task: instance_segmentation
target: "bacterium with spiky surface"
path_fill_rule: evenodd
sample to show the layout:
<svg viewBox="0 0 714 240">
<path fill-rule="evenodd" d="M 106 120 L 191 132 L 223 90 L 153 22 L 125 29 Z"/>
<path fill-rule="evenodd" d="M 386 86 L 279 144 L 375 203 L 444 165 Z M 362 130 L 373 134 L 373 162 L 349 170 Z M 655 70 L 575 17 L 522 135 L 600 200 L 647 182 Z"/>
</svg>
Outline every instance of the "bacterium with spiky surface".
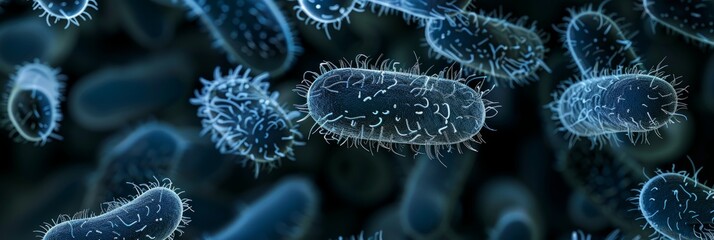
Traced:
<svg viewBox="0 0 714 240">
<path fill-rule="evenodd" d="M 84 20 L 91 19 L 91 15 L 87 12 L 88 8 L 98 10 L 97 4 L 96 0 L 33 0 L 33 9 L 42 9 L 43 13 L 39 17 L 45 17 L 47 24 L 51 26 L 50 17 L 54 17 L 54 24 L 61 20 L 66 20 L 65 30 L 72 24 L 79 26 L 79 22 L 78 18 Z"/>
<path fill-rule="evenodd" d="M 53 139 L 61 140 L 63 138 L 56 133 L 59 128 L 59 123 L 62 119 L 62 114 L 60 110 L 60 101 L 64 98 L 62 95 L 65 77 L 59 74 L 59 70 L 53 69 L 46 65 L 36 61 L 33 63 L 29 63 L 19 67 L 17 72 L 11 79 L 7 87 L 8 88 L 1 104 L 2 110 L 4 116 L 3 123 L 12 135 L 18 134 L 16 140 L 31 142 L 41 145 Z"/>
<path fill-rule="evenodd" d="M 254 77 L 249 76 L 250 70 L 238 65 L 236 69 L 229 71 L 228 75 L 222 76 L 219 68 L 215 68 L 213 81 L 200 79 L 204 86 L 201 91 L 196 91 L 196 97 L 191 99 L 191 103 L 199 106 L 198 115 L 202 120 L 204 134 L 210 132 L 212 140 L 221 153 L 238 155 L 246 157 L 245 162 L 249 161 L 255 164 L 255 175 L 258 176 L 261 163 L 273 167 L 283 158 L 293 159 L 293 146 L 304 144 L 298 141 L 302 136 L 293 121 L 301 115 L 296 111 L 287 111 L 277 101 L 279 94 L 275 92 L 269 92 L 268 74 L 264 73 Z"/>
<path fill-rule="evenodd" d="M 566 48 L 573 58 L 582 75 L 586 75 L 601 72 L 601 70 L 614 70 L 635 67 L 642 68 L 642 60 L 635 52 L 631 39 L 635 35 L 629 34 L 625 29 L 628 25 L 624 23 L 622 18 L 618 18 L 613 14 L 605 14 L 603 8 L 608 1 L 604 1 L 597 9 L 593 9 L 592 6 L 588 6 L 578 11 L 569 8 L 570 16 L 565 18 L 566 23 L 564 24 L 563 29 L 558 29 L 562 34 L 562 40 Z"/>
<path fill-rule="evenodd" d="M 273 0 L 183 0 L 190 10 L 190 15 L 199 17 L 204 25 L 215 39 L 214 45 L 224 50 L 232 63 L 240 64 L 259 72 L 269 72 L 273 76 L 280 75 L 289 69 L 294 63 L 297 56 L 302 50 L 288 22 L 278 6 Z"/>
<path fill-rule="evenodd" d="M 633 199 L 650 227 L 657 231 L 661 235 L 670 239 L 714 239 L 714 190 L 704 184 L 698 182 L 697 175 L 701 169 L 700 167 L 692 176 L 685 171 L 675 172 L 667 172 L 657 171 L 657 175 L 647 180 L 639 191 L 639 196 Z"/>
<path fill-rule="evenodd" d="M 508 82 L 511 86 L 515 84 L 521 85 L 537 78 L 536 71 L 541 68 L 550 71 L 543 59 L 548 49 L 544 46 L 543 39 L 535 28 L 535 24 L 526 27 L 527 18 L 525 17 L 510 22 L 508 15 L 499 14 L 496 12 L 488 14 L 484 13 L 463 12 L 443 19 L 431 19 L 426 22 L 425 33 L 427 43 L 431 50 L 436 53 L 438 57 L 444 57 L 449 60 L 460 63 L 464 69 L 477 71 Z"/>
<path fill-rule="evenodd" d="M 639 140 L 647 142 L 647 132 L 654 132 L 658 135 L 657 129 L 670 123 L 674 123 L 685 117 L 677 112 L 687 106 L 682 102 L 686 88 L 675 88 L 678 84 L 675 78 L 662 72 L 662 66 L 650 71 L 645 71 L 636 69 L 620 70 L 600 75 L 594 75 L 565 87 L 562 93 L 554 95 L 555 101 L 550 104 L 555 120 L 561 124 L 560 130 L 565 132 L 570 138 L 571 145 L 580 137 L 589 138 L 593 144 L 604 143 L 609 140 L 618 143 L 617 133 L 626 133 L 633 144 Z"/>
<path fill-rule="evenodd" d="M 667 27 L 667 29 L 682 35 L 687 39 L 691 39 L 697 41 L 703 45 L 707 45 L 714 48 L 714 1 L 710 0 L 642 0 L 642 5 L 640 6 L 643 10 L 643 14 L 649 17 L 654 26 L 657 23 Z"/>
<path fill-rule="evenodd" d="M 138 194 L 130 200 L 121 198 L 108 203 L 108 208 L 101 214 L 97 216 L 88 216 L 86 211 L 80 212 L 72 217 L 63 214 L 51 224 L 46 223 L 42 226 L 42 230 L 36 231 L 43 240 L 57 240 L 74 239 L 83 240 L 106 239 L 165 239 L 172 240 L 177 232 L 181 234 L 182 230 L 191 220 L 183 214 L 187 211 L 192 211 L 188 204 L 190 200 L 179 197 L 182 192 L 173 187 L 170 180 L 165 179 L 161 182 L 157 181 L 145 184 L 133 185 Z"/>
<path fill-rule="evenodd" d="M 415 147 L 424 146 L 429 157 L 438 156 L 438 150 L 442 148 L 452 149 L 454 145 L 460 150 L 461 145 L 475 151 L 471 143 L 481 143 L 479 132 L 485 125 L 485 120 L 495 108 L 491 102 L 482 98 L 488 91 L 481 91 L 470 87 L 463 83 L 475 79 L 471 76 L 462 79 L 461 72 L 453 73 L 453 69 L 446 69 L 438 74 L 426 75 L 420 72 L 418 64 L 405 71 L 399 71 L 398 62 L 377 60 L 372 66 L 369 57 L 359 54 L 355 59 L 356 67 L 347 62 L 342 62 L 340 67 L 327 61 L 320 65 L 320 73 L 310 72 L 305 74 L 314 76 L 314 80 L 306 80 L 295 90 L 308 101 L 297 108 L 309 114 L 301 120 L 311 117 L 315 120 L 316 132 L 320 132 L 326 140 L 360 147 L 371 150 L 375 145 L 393 151 L 396 144 L 407 144 Z"/>
</svg>

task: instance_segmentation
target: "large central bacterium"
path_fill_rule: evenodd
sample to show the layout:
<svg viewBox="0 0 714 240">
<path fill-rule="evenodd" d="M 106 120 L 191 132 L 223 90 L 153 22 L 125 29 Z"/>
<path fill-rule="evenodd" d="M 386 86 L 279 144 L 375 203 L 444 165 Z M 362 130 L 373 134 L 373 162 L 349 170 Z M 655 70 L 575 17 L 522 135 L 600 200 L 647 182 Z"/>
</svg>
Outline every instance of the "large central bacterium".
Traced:
<svg viewBox="0 0 714 240">
<path fill-rule="evenodd" d="M 669 239 L 710 239 L 714 238 L 714 195 L 714 190 L 699 182 L 696 178 L 696 173 L 692 179 L 686 172 L 668 172 L 661 173 L 647 181 L 640 191 L 638 201 L 639 208 L 643 216 L 652 228 Z"/>
<path fill-rule="evenodd" d="M 628 134 L 632 141 L 633 133 L 645 133 L 656 130 L 675 120 L 674 117 L 680 115 L 676 112 L 684 106 L 679 95 L 684 89 L 677 90 L 671 83 L 664 80 L 662 74 L 658 73 L 652 75 L 641 72 L 629 73 L 600 76 L 578 82 L 568 87 L 553 104 L 553 111 L 565 130 L 574 137 L 589 137 L 594 143 L 598 140 L 617 139 L 613 134 L 622 132 Z"/>
<path fill-rule="evenodd" d="M 440 147 L 462 143 L 471 150 L 470 142 L 479 142 L 477 136 L 487 117 L 487 111 L 493 109 L 482 98 L 484 93 L 473 89 L 461 82 L 446 78 L 443 71 L 437 75 L 420 75 L 417 66 L 408 72 L 393 71 L 398 63 L 387 61 L 381 63 L 381 67 L 369 67 L 369 59 L 365 56 L 361 55 L 356 58 L 357 67 L 338 67 L 330 63 L 321 64 L 321 74 L 314 73 L 316 79 L 310 84 L 308 80 L 303 81 L 305 85 L 298 87 L 297 92 L 306 97 L 307 103 L 300 107 L 302 111 L 307 111 L 321 129 L 320 133 L 325 135 L 325 139 L 334 140 L 341 144 L 350 140 L 356 140 L 352 144 L 364 147 L 363 143 L 376 143 L 378 147 L 383 147 L 391 150 L 393 144 L 405 144 L 431 146 L 436 150 Z M 433 154 L 427 147 L 427 155 Z"/>
<path fill-rule="evenodd" d="M 279 8 L 273 0 L 183 0 L 191 10 L 191 14 L 198 16 L 214 38 L 214 45 L 223 49 L 227 54 L 229 60 L 233 63 L 244 65 L 259 72 L 269 72 L 273 76 L 282 74 L 294 63 L 296 56 L 301 50 L 285 17 Z"/>
<path fill-rule="evenodd" d="M 682 35 L 689 39 L 693 39 L 714 48 L 714 1 L 710 0 L 642 0 L 642 6 L 644 11 L 651 19 L 651 21 L 664 25 L 669 29 Z"/>
<path fill-rule="evenodd" d="M 526 18 L 522 18 L 514 23 L 496 16 L 469 12 L 465 12 L 443 19 L 430 19 L 426 24 L 425 31 L 426 41 L 433 51 L 450 60 L 460 63 L 467 69 L 475 70 L 506 81 L 511 85 L 515 84 L 524 84 L 529 80 L 536 79 L 536 70 L 543 68 L 549 71 L 543 59 L 547 50 L 534 26 L 525 27 Z"/>
</svg>

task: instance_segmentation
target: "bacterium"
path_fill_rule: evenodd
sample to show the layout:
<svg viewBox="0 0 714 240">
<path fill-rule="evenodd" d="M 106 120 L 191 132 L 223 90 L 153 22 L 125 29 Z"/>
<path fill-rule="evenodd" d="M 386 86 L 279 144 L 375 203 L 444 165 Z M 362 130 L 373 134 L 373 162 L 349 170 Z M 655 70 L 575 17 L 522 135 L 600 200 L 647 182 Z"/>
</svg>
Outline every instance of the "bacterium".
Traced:
<svg viewBox="0 0 714 240">
<path fill-rule="evenodd" d="M 316 130 L 311 132 L 319 132 L 328 141 L 357 146 L 370 150 L 374 145 L 393 151 L 396 144 L 408 144 L 414 146 L 425 146 L 428 157 L 438 156 L 438 149 L 443 148 L 451 149 L 454 145 L 460 150 L 462 145 L 471 150 L 475 150 L 471 143 L 481 143 L 479 132 L 492 111 L 497 112 L 493 103 L 482 98 L 488 91 L 481 92 L 479 88 L 473 89 L 463 83 L 475 79 L 471 76 L 462 79 L 460 72 L 445 70 L 433 75 L 425 75 L 420 72 L 418 64 L 403 72 L 398 67 L 398 62 L 388 60 L 371 65 L 370 58 L 359 54 L 356 58 L 356 68 L 349 62 L 342 62 L 340 67 L 328 62 L 320 64 L 320 73 L 308 72 L 304 75 L 312 75 L 314 81 L 304 80 L 295 90 L 299 95 L 305 97 L 308 102 L 297 107 L 308 114 L 302 121 L 309 117 L 314 118 Z"/>
<path fill-rule="evenodd" d="M 357 236 L 352 236 L 348 238 L 346 237 L 338 237 L 338 240 L 381 240 L 383 239 L 383 235 L 382 231 L 378 231 L 380 232 L 377 232 L 373 235 L 369 236 L 368 235 L 366 239 L 364 236 L 364 232 L 362 232 Z"/>
<path fill-rule="evenodd" d="M 293 65 L 297 56 L 302 50 L 290 25 L 274 0 L 183 0 L 190 9 L 190 15 L 198 16 L 214 38 L 214 46 L 222 48 L 227 54 L 229 60 L 233 63 L 243 65 L 258 72 L 268 72 L 273 76 L 281 75 Z"/>
<path fill-rule="evenodd" d="M 604 6 L 608 1 L 604 1 L 597 9 L 593 10 L 592 6 L 585 7 L 579 11 L 569 8 L 570 16 L 565 18 L 566 22 L 563 29 L 558 30 L 562 33 L 562 40 L 566 48 L 573 58 L 578 68 L 583 75 L 600 72 L 602 70 L 614 71 L 613 70 L 636 67 L 642 68 L 642 60 L 636 53 L 633 44 L 630 40 L 634 35 L 628 34 L 624 28 L 629 25 L 623 23 L 623 18 L 618 18 L 613 14 L 606 15 L 603 10 Z"/>
<path fill-rule="evenodd" d="M 187 211 L 192 211 L 188 204 L 190 200 L 181 198 L 178 189 L 174 188 L 169 179 L 164 179 L 163 183 L 157 181 L 147 184 L 133 185 L 138 193 L 132 200 L 122 199 L 108 203 L 109 207 L 99 216 L 88 216 L 86 211 L 80 212 L 72 217 L 63 214 L 51 224 L 46 223 L 42 226 L 42 230 L 36 231 L 43 240 L 86 239 L 86 240 L 101 239 L 173 239 L 175 232 L 183 234 L 182 230 L 191 220 L 183 214 Z"/>
<path fill-rule="evenodd" d="M 653 26 L 657 23 L 664 25 L 668 29 L 684 36 L 687 40 L 692 39 L 699 42 L 703 45 L 714 47 L 714 1 L 708 0 L 642 0 L 642 8 L 645 15 L 649 16 Z"/>
<path fill-rule="evenodd" d="M 60 103 L 64 98 L 62 95 L 64 88 L 64 84 L 65 77 L 59 74 L 59 70 L 50 67 L 37 61 L 25 64 L 19 67 L 16 73 L 11 78 L 8 84 L 6 93 L 0 106 L 3 108 L 3 124 L 10 132 L 10 136 L 17 134 L 15 140 L 19 142 L 22 141 L 32 142 L 38 145 L 42 145 L 53 139 L 60 140 L 63 138 L 56 133 L 61 125 L 59 123 L 62 119 L 62 114 L 60 108 Z"/>
<path fill-rule="evenodd" d="M 85 208 L 91 208 L 120 197 L 127 196 L 133 193 L 133 187 L 123 183 L 130 182 L 148 182 L 156 178 L 164 178 L 173 177 L 181 159 L 189 144 L 173 127 L 162 123 L 154 122 L 144 124 L 126 134 L 107 140 L 102 151 L 98 170 L 89 180 L 89 189 L 86 195 L 84 203 Z"/>
<path fill-rule="evenodd" d="M 417 158 L 417 162 L 408 178 L 405 192 L 400 205 L 399 214 L 401 226 L 407 234 L 416 239 L 433 239 L 449 230 L 449 224 L 465 181 L 466 181 L 475 161 L 475 153 L 471 152 L 460 154 L 455 151 L 447 152 L 440 160 L 446 167 L 439 166 L 437 162 L 423 155 Z"/>
<path fill-rule="evenodd" d="M 483 13 L 463 12 L 443 19 L 429 19 L 426 24 L 425 31 L 426 41 L 431 51 L 436 52 L 437 58 L 442 57 L 457 62 L 464 68 L 468 70 L 474 70 L 508 82 L 512 86 L 516 84 L 521 85 L 537 78 L 536 71 L 541 68 L 550 71 L 543 59 L 548 49 L 544 46 L 543 40 L 535 28 L 535 24 L 526 27 L 527 16 L 513 21 L 508 20 L 509 16 L 494 12 L 490 14 Z"/>
<path fill-rule="evenodd" d="M 87 12 L 88 8 L 98 10 L 97 4 L 96 0 L 33 0 L 33 9 L 42 9 L 43 13 L 38 16 L 41 17 L 45 17 L 47 24 L 51 26 L 50 17 L 54 17 L 54 24 L 61 20 L 66 20 L 67 22 L 65 29 L 69 27 L 71 23 L 79 27 L 79 18 L 83 20 L 91 19 L 91 15 Z"/>
<path fill-rule="evenodd" d="M 213 82 L 202 78 L 203 88 L 195 93 L 196 97 L 191 99 L 191 103 L 198 106 L 198 116 L 202 118 L 203 134 L 210 132 L 212 140 L 221 153 L 245 156 L 244 164 L 249 161 L 255 164 L 255 178 L 259 173 L 261 164 L 265 164 L 272 168 L 283 158 L 294 160 L 293 146 L 304 145 L 299 141 L 302 137 L 293 121 L 301 115 L 298 111 L 288 111 L 277 102 L 278 92 L 269 92 L 268 74 L 264 73 L 253 78 L 249 76 L 251 70 L 238 65 L 236 69 L 229 71 L 228 75 L 222 76 L 219 68 L 215 69 Z"/>
<path fill-rule="evenodd" d="M 549 105 L 554 114 L 553 118 L 561 124 L 560 131 L 564 131 L 570 138 L 570 145 L 574 144 L 578 137 L 586 137 L 590 139 L 594 147 L 597 143 L 605 143 L 609 140 L 618 143 L 617 133 L 625 133 L 633 144 L 639 140 L 647 142 L 647 132 L 654 132 L 658 135 L 658 129 L 668 124 L 679 121 L 679 117 L 687 118 L 677 112 L 687 106 L 682 101 L 686 88 L 676 89 L 677 83 L 675 77 L 671 83 L 667 81 L 672 75 L 666 75 L 661 71 L 662 67 L 658 67 L 650 72 L 636 69 L 624 70 L 617 70 L 610 74 L 596 75 L 568 86 L 560 95 L 555 95 L 555 101 Z"/>
<path fill-rule="evenodd" d="M 104 68 L 96 71 L 84 77 L 78 81 L 69 97 L 69 112 L 75 121 L 81 126 L 93 130 L 108 130 L 127 125 L 136 120 L 143 118 L 164 108 L 170 104 L 180 101 L 189 90 L 189 85 L 191 81 L 192 67 L 189 61 L 184 55 L 174 53 L 155 56 L 128 65 Z"/>
<path fill-rule="evenodd" d="M 329 40 L 330 37 L 329 30 L 330 25 L 336 30 L 340 30 L 343 21 L 349 23 L 350 21 L 349 14 L 352 12 L 364 12 L 365 0 L 297 0 L 298 4 L 292 8 L 296 11 L 298 19 L 305 22 L 307 24 L 315 24 L 317 29 L 323 29 Z"/>
<path fill-rule="evenodd" d="M 316 188 L 308 179 L 301 177 L 289 177 L 278 182 L 274 188 L 269 192 L 243 211 L 237 218 L 224 229 L 215 235 L 205 239 L 209 240 L 257 239 L 302 239 L 307 232 L 315 218 L 319 209 L 319 196 Z"/>
<path fill-rule="evenodd" d="M 701 169 L 698 169 L 691 178 L 687 172 L 667 172 L 657 171 L 658 175 L 647 180 L 639 191 L 639 195 L 636 199 L 640 210 L 648 225 L 662 235 L 670 239 L 714 239 L 714 214 L 712 210 L 714 201 L 712 197 L 713 190 L 704 184 L 698 182 L 697 175 Z"/>
</svg>

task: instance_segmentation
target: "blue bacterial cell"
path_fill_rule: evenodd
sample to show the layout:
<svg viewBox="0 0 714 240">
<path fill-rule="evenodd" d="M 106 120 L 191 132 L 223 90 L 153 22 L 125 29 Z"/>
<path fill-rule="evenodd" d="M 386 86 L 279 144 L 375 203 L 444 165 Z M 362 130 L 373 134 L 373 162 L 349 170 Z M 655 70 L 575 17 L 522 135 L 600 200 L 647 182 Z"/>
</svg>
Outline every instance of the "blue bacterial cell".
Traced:
<svg viewBox="0 0 714 240">
<path fill-rule="evenodd" d="M 39 21 L 33 16 L 25 16 L 20 18 L 3 20 L 0 24 L 0 70 L 9 73 L 14 72 L 18 65 L 38 59 L 43 62 L 47 62 L 52 63 L 59 62 L 71 52 L 76 41 L 78 33 L 76 29 L 66 29 L 48 28 L 43 22 Z"/>
<path fill-rule="evenodd" d="M 538 235 L 534 221 L 526 212 L 520 209 L 513 209 L 511 210 L 507 210 L 498 220 L 493 228 L 490 232 L 489 237 L 490 240 L 511 240 L 515 239 L 526 240 L 535 240 L 542 239 L 542 236 L 538 236 Z"/>
<path fill-rule="evenodd" d="M 0 105 L 3 115 L 2 123 L 10 132 L 10 136 L 16 136 L 15 140 L 20 142 L 24 141 L 42 145 L 53 139 L 59 140 L 63 139 L 57 132 L 59 128 L 62 117 L 60 106 L 60 102 L 64 99 L 63 95 L 65 77 L 59 74 L 59 70 L 50 67 L 37 61 L 25 64 L 19 67 L 8 83 L 6 92 Z"/>
<path fill-rule="evenodd" d="M 425 19 L 443 19 L 451 15 L 459 13 L 471 3 L 471 0 L 366 0 L 375 5 L 383 6 L 383 8 L 380 12 L 390 11 L 388 9 L 396 10 L 404 13 L 406 18 Z"/>
<path fill-rule="evenodd" d="M 291 67 L 302 50 L 290 25 L 274 0 L 183 0 L 190 10 L 190 15 L 198 16 L 214 38 L 214 46 L 223 49 L 232 63 L 243 65 L 259 73 L 268 72 L 273 76 L 281 75 Z"/>
<path fill-rule="evenodd" d="M 469 152 L 462 154 L 453 151 L 445 153 L 440 159 L 441 163 L 422 155 L 417 158 L 417 162 L 408 179 L 400 207 L 399 214 L 402 227 L 407 234 L 417 239 L 431 239 L 448 230 L 450 220 L 465 182 L 475 161 L 474 152 Z"/>
<path fill-rule="evenodd" d="M 297 0 L 298 4 L 292 8 L 296 11 L 298 19 L 308 24 L 314 24 L 317 29 L 323 29 L 329 39 L 331 37 L 329 33 L 330 26 L 336 30 L 340 30 L 343 22 L 350 23 L 349 13 L 354 12 L 364 12 L 365 0 Z"/>
<path fill-rule="evenodd" d="M 646 141 L 646 133 L 654 131 L 670 123 L 676 123 L 680 118 L 686 118 L 677 112 L 686 106 L 682 102 L 683 94 L 687 89 L 678 89 L 674 87 L 678 83 L 666 81 L 671 77 L 665 75 L 659 69 L 649 72 L 639 70 L 627 71 L 615 71 L 614 73 L 597 76 L 577 82 L 567 87 L 556 99 L 551 105 L 556 120 L 561 124 L 561 130 L 571 137 L 571 145 L 580 137 L 587 137 L 593 144 L 611 142 L 618 143 L 617 133 L 626 133 L 633 144 L 638 140 Z"/>
<path fill-rule="evenodd" d="M 531 80 L 537 79 L 536 73 L 538 69 L 550 70 L 543 61 L 545 54 L 548 50 L 534 25 L 526 26 L 527 18 L 521 18 L 512 22 L 506 17 L 495 13 L 491 14 L 467 12 L 463 12 L 443 19 L 431 19 L 427 21 L 425 29 L 426 42 L 430 48 L 436 55 L 461 64 L 464 69 L 477 71 L 507 82 L 510 86 L 524 84 Z"/>
<path fill-rule="evenodd" d="M 249 76 L 251 70 L 240 66 L 223 76 L 219 68 L 215 68 L 213 81 L 200 79 L 204 86 L 200 91 L 196 91 L 196 97 L 190 100 L 192 104 L 199 106 L 197 115 L 202 119 L 203 133 L 210 133 L 212 140 L 221 153 L 242 156 L 246 158 L 245 163 L 249 162 L 255 165 L 255 176 L 257 177 L 263 164 L 271 168 L 276 166 L 280 159 L 285 158 L 294 160 L 293 146 L 304 145 L 300 140 L 302 136 L 293 120 L 299 117 L 300 113 L 296 111 L 288 111 L 277 102 L 278 92 L 269 92 L 268 75 L 264 73 L 254 77 Z"/>
<path fill-rule="evenodd" d="M 613 70 L 637 67 L 642 68 L 642 60 L 636 53 L 631 39 L 635 36 L 626 32 L 625 27 L 627 26 L 621 18 L 617 18 L 614 14 L 605 14 L 603 8 L 606 1 L 600 5 L 598 9 L 594 9 L 590 6 L 584 8 L 579 11 L 572 9 L 569 10 L 570 16 L 565 18 L 566 23 L 564 27 L 566 29 L 561 29 L 563 41 L 567 50 L 572 56 L 578 68 L 583 75 L 588 75 L 605 70 L 613 71 Z"/>
<path fill-rule="evenodd" d="M 153 57 L 137 62 L 122 66 L 104 68 L 88 75 L 78 81 L 69 97 L 69 111 L 74 120 L 81 126 L 93 130 L 108 130 L 127 125 L 138 119 L 146 117 L 179 100 L 189 93 L 189 79 L 192 74 L 192 69 L 187 58 L 179 54 L 168 54 Z"/>
<path fill-rule="evenodd" d="M 176 232 L 182 233 L 181 228 L 185 227 L 190 221 L 183 213 L 191 210 L 187 199 L 183 199 L 178 195 L 183 192 L 179 192 L 169 183 L 156 183 L 133 185 L 138 193 L 130 200 L 123 199 L 110 203 L 111 207 L 98 216 L 87 216 L 87 212 L 81 212 L 72 217 L 65 215 L 60 216 L 56 224 L 45 224 L 38 233 L 43 240 L 55 240 L 78 239 L 92 240 L 99 239 L 173 239 Z"/>
<path fill-rule="evenodd" d="M 686 37 L 687 40 L 691 39 L 710 47 L 714 47 L 714 1 L 708 0 L 642 0 L 642 7 L 646 15 L 650 18 L 653 23 L 657 23 L 667 27 L 667 29 L 673 31 Z"/>
<path fill-rule="evenodd" d="M 33 9 L 40 9 L 44 12 L 38 16 L 45 17 L 47 24 L 51 26 L 50 18 L 53 17 L 54 19 L 53 23 L 56 23 L 61 20 L 65 20 L 67 22 L 64 28 L 68 28 L 72 24 L 79 26 L 79 19 L 86 20 L 92 18 L 88 10 L 91 9 L 98 10 L 98 8 L 96 0 L 33 0 Z"/>
<path fill-rule="evenodd" d="M 440 148 L 464 147 L 476 151 L 471 144 L 480 142 L 479 133 L 491 111 L 495 111 L 493 104 L 481 97 L 486 93 L 463 84 L 474 78 L 464 79 L 459 73 L 453 74 L 446 69 L 438 74 L 430 75 L 421 74 L 417 65 L 406 71 L 399 71 L 398 62 L 386 61 L 372 65 L 368 57 L 359 54 L 356 59 L 356 66 L 343 62 L 340 67 L 328 62 L 321 64 L 319 73 L 309 72 L 305 75 L 312 75 L 315 80 L 304 80 L 295 91 L 307 99 L 307 103 L 297 107 L 315 120 L 316 131 L 323 135 L 326 140 L 372 149 L 374 147 L 393 150 L 395 144 L 406 144 L 426 147 L 428 156 L 433 157 Z"/>
<path fill-rule="evenodd" d="M 257 239 L 302 239 L 312 224 L 315 219 L 319 209 L 319 194 L 315 186 L 311 183 L 309 179 L 302 177 L 289 177 L 279 182 L 266 194 L 249 206 L 231 223 L 215 235 L 205 238 L 209 240 Z"/>
<path fill-rule="evenodd" d="M 710 239 L 714 230 L 714 212 L 712 208 L 714 201 L 712 197 L 714 190 L 699 182 L 697 178 L 698 169 L 693 176 L 685 172 L 662 172 L 646 181 L 639 192 L 637 200 L 642 215 L 646 220 L 649 226 L 668 239 Z"/>
<path fill-rule="evenodd" d="M 89 190 L 86 195 L 84 203 L 85 208 L 94 208 L 105 202 L 109 202 L 115 199 L 135 193 L 133 186 L 124 183 L 129 182 L 148 182 L 158 178 L 168 178 L 173 176 L 189 143 L 180 135 L 174 127 L 163 123 L 153 122 L 144 124 L 127 133 L 111 138 L 104 143 L 104 148 L 101 154 L 98 169 L 89 180 Z"/>
</svg>

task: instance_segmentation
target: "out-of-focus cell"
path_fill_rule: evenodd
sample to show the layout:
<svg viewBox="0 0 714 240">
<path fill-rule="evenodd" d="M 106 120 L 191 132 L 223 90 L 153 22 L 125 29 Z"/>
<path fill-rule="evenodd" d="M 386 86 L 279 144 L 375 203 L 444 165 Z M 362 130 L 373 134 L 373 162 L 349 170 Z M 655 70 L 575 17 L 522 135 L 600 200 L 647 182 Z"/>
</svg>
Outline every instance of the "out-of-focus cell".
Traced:
<svg viewBox="0 0 714 240">
<path fill-rule="evenodd" d="M 121 17 L 124 28 L 134 40 L 143 46 L 149 48 L 157 48 L 165 45 L 173 38 L 181 16 L 180 12 L 168 9 L 154 2 L 145 0 L 121 0 L 121 1 L 108 2 L 113 5 Z"/>
<path fill-rule="evenodd" d="M 14 71 L 17 65 L 37 59 L 43 62 L 54 64 L 64 59 L 73 48 L 77 38 L 77 33 L 76 29 L 61 30 L 46 27 L 44 24 L 33 17 L 23 17 L 19 18 L 5 20 L 0 23 L 0 70 L 9 73 Z"/>
<path fill-rule="evenodd" d="M 188 87 L 193 71 L 187 58 L 179 54 L 168 54 L 154 57 L 122 66 L 104 68 L 88 75 L 78 81 L 73 87 L 69 99 L 69 110 L 73 120 L 83 127 L 93 130 L 108 130 L 127 125 L 133 121 L 148 116 L 177 101 L 189 93 Z"/>
</svg>

